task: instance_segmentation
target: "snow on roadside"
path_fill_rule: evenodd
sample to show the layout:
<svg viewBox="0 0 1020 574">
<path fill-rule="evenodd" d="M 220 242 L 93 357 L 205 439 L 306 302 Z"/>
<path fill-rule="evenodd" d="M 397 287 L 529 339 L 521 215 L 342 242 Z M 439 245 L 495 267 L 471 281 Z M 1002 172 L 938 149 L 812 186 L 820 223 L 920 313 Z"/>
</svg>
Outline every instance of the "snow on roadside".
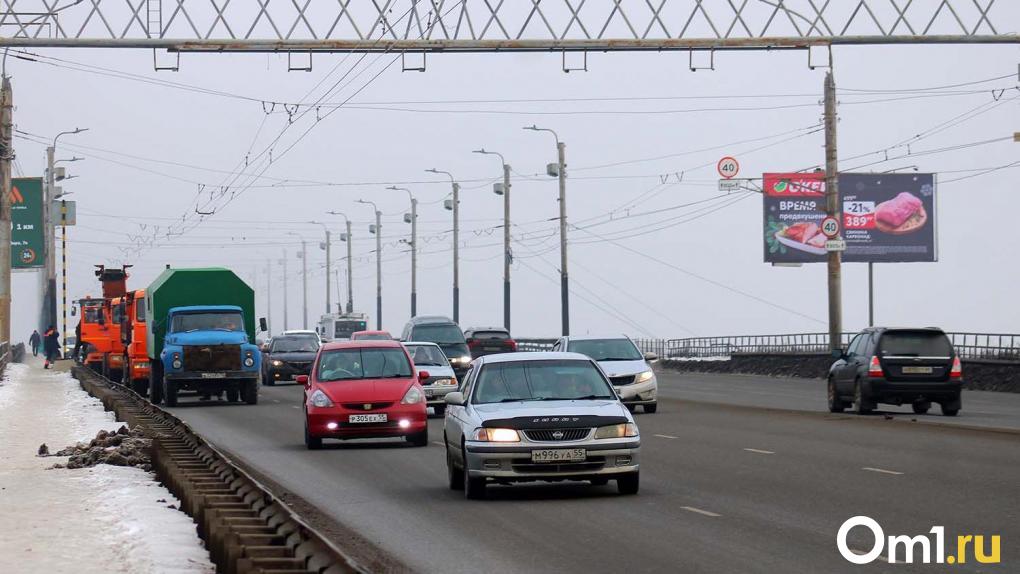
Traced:
<svg viewBox="0 0 1020 574">
<path fill-rule="evenodd" d="M 50 469 L 54 463 L 66 463 L 67 457 L 36 457 L 38 445 L 45 442 L 52 452 L 94 437 L 99 430 L 115 430 L 122 424 L 95 399 L 84 392 L 69 374 L 42 370 L 40 365 L 11 364 L 0 388 L 0 517 L 0 571 L 7 573 L 51 572 L 98 573 L 213 573 L 215 569 L 190 517 L 175 509 L 180 503 L 147 472 L 137 468 L 102 465 L 80 469 Z"/>
</svg>

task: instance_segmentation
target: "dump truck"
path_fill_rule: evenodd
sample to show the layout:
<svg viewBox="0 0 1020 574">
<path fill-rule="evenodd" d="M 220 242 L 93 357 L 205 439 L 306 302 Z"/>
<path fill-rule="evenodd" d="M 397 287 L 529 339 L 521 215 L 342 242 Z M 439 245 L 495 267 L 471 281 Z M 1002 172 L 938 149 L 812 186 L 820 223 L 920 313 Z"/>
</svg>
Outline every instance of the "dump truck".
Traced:
<svg viewBox="0 0 1020 574">
<path fill-rule="evenodd" d="M 113 305 L 114 300 L 124 296 L 126 292 L 127 269 L 132 266 L 126 265 L 119 269 L 108 269 L 102 265 L 96 265 L 95 274 L 102 285 L 102 298 L 86 298 L 77 302 L 81 312 L 81 336 L 83 357 L 82 361 L 86 366 L 108 378 L 119 381 L 122 374 L 122 360 L 124 352 L 120 331 L 121 325 Z"/>
<path fill-rule="evenodd" d="M 242 400 L 248 404 L 257 404 L 261 369 L 261 352 L 255 344 L 254 291 L 232 271 L 222 268 L 188 268 L 172 269 L 167 267 L 145 291 L 147 357 L 150 363 L 149 398 L 153 404 L 177 405 L 180 391 L 191 390 L 206 398 L 224 393 L 228 402 Z M 265 330 L 265 319 L 260 319 L 260 330 Z"/>
<path fill-rule="evenodd" d="M 144 397 L 148 392 L 150 371 L 150 362 L 148 356 L 146 330 L 145 289 L 126 292 L 125 296 L 114 300 L 112 306 L 115 318 L 119 318 L 121 341 L 123 349 L 121 382 Z"/>
</svg>

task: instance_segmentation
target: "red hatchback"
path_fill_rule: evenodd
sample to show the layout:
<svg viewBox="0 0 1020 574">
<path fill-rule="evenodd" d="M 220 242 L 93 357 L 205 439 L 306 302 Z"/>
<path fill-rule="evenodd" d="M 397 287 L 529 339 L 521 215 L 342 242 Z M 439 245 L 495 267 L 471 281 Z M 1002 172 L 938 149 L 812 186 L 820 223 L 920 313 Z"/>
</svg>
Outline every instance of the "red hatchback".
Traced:
<svg viewBox="0 0 1020 574">
<path fill-rule="evenodd" d="M 319 351 L 310 376 L 298 375 L 297 382 L 304 384 L 305 442 L 309 449 L 321 449 L 323 438 L 339 439 L 403 437 L 415 446 L 426 446 L 428 442 L 426 399 L 420 381 L 430 375 L 424 371 L 416 371 L 404 347 L 397 341 L 349 341 L 325 344 Z"/>
</svg>

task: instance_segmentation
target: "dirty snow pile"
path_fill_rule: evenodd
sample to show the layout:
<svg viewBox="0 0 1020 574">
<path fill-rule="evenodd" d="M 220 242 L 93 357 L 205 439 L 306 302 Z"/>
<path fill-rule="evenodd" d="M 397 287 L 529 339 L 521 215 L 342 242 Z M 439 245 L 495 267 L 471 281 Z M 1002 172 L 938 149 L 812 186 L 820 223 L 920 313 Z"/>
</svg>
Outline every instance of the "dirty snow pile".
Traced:
<svg viewBox="0 0 1020 574">
<path fill-rule="evenodd" d="M 151 439 L 144 438 L 144 431 L 138 427 L 130 430 L 124 425 L 112 432 L 101 429 L 89 443 L 80 442 L 50 455 L 46 444 L 41 445 L 38 452 L 39 456 L 49 456 L 70 457 L 66 465 L 58 463 L 51 468 L 63 468 L 74 469 L 90 467 L 100 464 L 140 467 L 144 470 L 151 470 Z"/>
<path fill-rule="evenodd" d="M 180 503 L 142 467 L 106 465 L 86 466 L 104 459 L 108 462 L 132 461 L 146 465 L 148 444 L 137 442 L 141 438 L 121 426 L 99 401 L 85 393 L 68 373 L 42 370 L 41 362 L 29 357 L 30 364 L 10 364 L 0 387 L 0 570 L 4 574 L 34 573 L 38 572 L 88 574 L 125 573 L 213 573 L 215 569 L 190 517 L 176 509 Z M 40 457 L 40 442 L 51 445 L 76 445 L 48 457 Z M 70 460 L 57 459 L 67 467 L 81 463 L 81 468 L 52 469 L 55 456 L 71 456 Z"/>
</svg>

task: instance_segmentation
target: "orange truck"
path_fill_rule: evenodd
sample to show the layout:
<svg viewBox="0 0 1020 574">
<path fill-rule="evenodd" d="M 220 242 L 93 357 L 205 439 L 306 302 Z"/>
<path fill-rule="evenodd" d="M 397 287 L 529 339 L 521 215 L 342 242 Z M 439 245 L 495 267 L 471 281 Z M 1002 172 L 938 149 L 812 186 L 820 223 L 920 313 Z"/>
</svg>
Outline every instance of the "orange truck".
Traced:
<svg viewBox="0 0 1020 574">
<path fill-rule="evenodd" d="M 125 296 L 114 300 L 113 309 L 114 317 L 119 319 L 121 341 L 123 349 L 122 361 L 121 382 L 142 396 L 147 395 L 150 371 L 150 364 L 147 353 L 146 330 L 145 290 L 128 291 Z"/>
<path fill-rule="evenodd" d="M 112 380 L 120 380 L 122 376 L 124 352 L 124 347 L 121 338 L 121 325 L 113 304 L 114 299 L 123 298 L 126 294 L 127 265 L 120 269 L 107 269 L 101 265 L 97 265 L 96 275 L 102 284 L 103 297 L 99 299 L 88 298 L 78 301 L 81 312 L 81 329 L 80 338 L 83 351 L 83 363 L 88 367 Z"/>
</svg>

